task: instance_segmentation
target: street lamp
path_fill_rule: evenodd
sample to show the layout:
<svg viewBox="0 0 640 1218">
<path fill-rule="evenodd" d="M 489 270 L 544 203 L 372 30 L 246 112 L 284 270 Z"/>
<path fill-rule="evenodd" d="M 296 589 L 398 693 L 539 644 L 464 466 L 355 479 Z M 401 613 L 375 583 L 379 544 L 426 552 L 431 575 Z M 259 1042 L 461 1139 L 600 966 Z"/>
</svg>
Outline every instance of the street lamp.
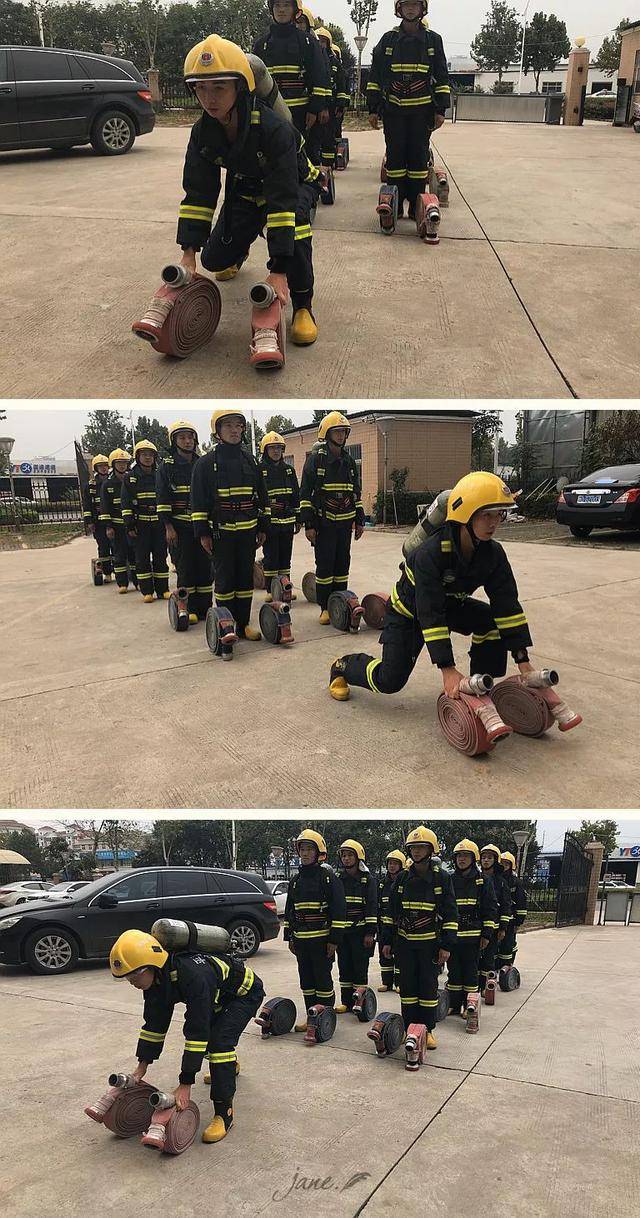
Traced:
<svg viewBox="0 0 640 1218">
<path fill-rule="evenodd" d="M 521 52 L 518 85 L 518 95 L 521 94 L 524 54 L 526 27 L 526 19 L 528 10 L 531 0 L 527 0 L 526 6 L 522 15 L 523 24 L 522 31 Z"/>
<path fill-rule="evenodd" d="M 354 41 L 358 51 L 357 87 L 356 90 L 356 105 L 358 104 L 361 94 L 361 64 L 362 54 L 368 40 L 368 36 L 364 35 L 354 35 Z"/>
<path fill-rule="evenodd" d="M 517 852 L 517 862 L 516 869 L 519 875 L 521 874 L 521 869 L 520 865 L 525 847 L 529 845 L 530 836 L 529 831 L 519 830 L 521 831 L 514 831 L 512 835 L 516 844 Z"/>
<path fill-rule="evenodd" d="M 0 437 L 0 452 L 4 454 L 7 458 L 9 479 L 10 483 L 10 492 L 12 507 L 14 518 L 14 523 L 17 523 L 17 517 L 15 501 L 15 495 L 10 456 L 15 440 L 9 437 Z"/>
</svg>

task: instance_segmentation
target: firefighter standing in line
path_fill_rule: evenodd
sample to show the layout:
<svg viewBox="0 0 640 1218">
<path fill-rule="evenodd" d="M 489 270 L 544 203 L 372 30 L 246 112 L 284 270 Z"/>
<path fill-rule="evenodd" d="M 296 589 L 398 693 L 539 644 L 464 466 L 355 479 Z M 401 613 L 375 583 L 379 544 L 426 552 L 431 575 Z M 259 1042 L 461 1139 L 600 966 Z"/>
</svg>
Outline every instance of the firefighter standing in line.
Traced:
<svg viewBox="0 0 640 1218">
<path fill-rule="evenodd" d="M 347 591 L 350 564 L 352 531 L 358 541 L 365 529 L 365 518 L 361 498 L 360 478 L 355 461 L 344 449 L 351 430 L 348 421 L 340 412 L 334 411 L 321 420 L 318 430 L 318 444 L 306 460 L 301 481 L 301 516 L 307 539 L 315 549 L 317 601 L 321 610 L 320 625 L 331 624 L 327 606 L 332 591 Z"/>
<path fill-rule="evenodd" d="M 135 988 L 144 992 L 144 1020 L 136 1051 L 138 1063 L 132 1077 L 138 1082 L 142 1081 L 150 1064 L 159 1059 L 177 1002 L 185 1004 L 184 1047 L 178 1085 L 173 1093 L 178 1110 L 188 1107 L 192 1086 L 206 1056 L 211 1065 L 211 1095 L 215 1116 L 202 1135 L 202 1141 L 210 1144 L 222 1141 L 233 1124 L 233 1103 L 236 1087 L 236 1048 L 240 1035 L 257 1012 L 265 996 L 262 981 L 245 962 L 231 955 L 203 954 L 197 951 L 169 954 L 153 935 L 137 930 L 128 930 L 121 935 L 111 949 L 110 966 L 114 979 L 126 978 Z"/>
<path fill-rule="evenodd" d="M 382 923 L 384 918 L 388 913 L 388 908 L 391 891 L 398 876 L 406 867 L 407 863 L 406 856 L 399 850 L 393 850 L 386 855 L 386 875 L 378 883 L 378 939 L 379 955 L 382 983 L 378 989 L 380 993 L 392 991 L 399 988 L 399 971 L 392 952 L 391 957 L 386 957 L 383 953 L 383 944 Z"/>
<path fill-rule="evenodd" d="M 479 969 L 480 991 L 484 995 L 488 975 L 496 971 L 496 954 L 505 937 L 512 919 L 511 908 L 512 904 L 510 890 L 505 878 L 504 870 L 500 861 L 501 853 L 499 848 L 491 843 L 481 848 L 480 859 L 483 875 L 492 881 L 498 905 L 498 930 L 491 936 L 485 949 L 481 952 Z"/>
<path fill-rule="evenodd" d="M 192 625 L 205 618 L 212 599 L 211 563 L 194 537 L 191 508 L 191 487 L 194 469 L 199 456 L 197 431 L 192 424 L 184 420 L 178 420 L 168 428 L 171 452 L 159 465 L 156 480 L 158 518 L 164 526 L 166 541 L 176 567 L 178 588 L 187 588 L 189 619 Z"/>
<path fill-rule="evenodd" d="M 436 1050 L 435 1033 L 439 969 L 447 962 L 454 946 L 457 927 L 456 907 L 451 880 L 432 859 L 439 847 L 434 832 L 421 825 L 408 835 L 405 846 L 412 865 L 400 873 L 390 895 L 388 911 L 382 918 L 383 954 L 389 960 L 395 955 L 399 966 L 402 1015 L 406 1031 L 412 1023 L 423 1024 L 427 1030 L 427 1049 Z"/>
<path fill-rule="evenodd" d="M 326 845 L 322 836 L 311 829 L 304 829 L 295 841 L 301 867 L 289 885 L 283 923 L 284 938 L 297 961 L 300 984 L 306 1011 L 316 1005 L 335 1007 L 335 996 L 332 975 L 332 965 L 347 925 L 345 896 L 342 885 L 331 868 L 320 861 L 326 854 Z M 307 1031 L 307 1019 L 295 1026 L 298 1032 Z"/>
<path fill-rule="evenodd" d="M 155 591 L 157 599 L 168 599 L 170 595 L 168 588 L 167 548 L 164 525 L 158 520 L 156 489 L 157 447 L 147 439 L 135 443 L 133 454 L 133 464 L 124 477 L 121 497 L 122 513 L 129 539 L 134 541 L 138 587 L 145 603 L 152 603 Z"/>
<path fill-rule="evenodd" d="M 384 34 L 374 50 L 367 91 L 370 125 L 376 129 L 382 116 L 386 146 L 386 172 L 389 183 L 397 185 L 399 194 L 399 217 L 403 215 L 403 202 L 408 200 L 408 217 L 414 219 L 417 196 L 425 191 L 428 172 L 430 134 L 444 123 L 446 111 L 450 102 L 450 88 L 446 58 L 441 37 L 421 24 L 427 10 L 427 0 L 395 0 L 395 15 L 401 19 L 400 26 Z"/>
<path fill-rule="evenodd" d="M 220 280 L 233 278 L 248 255 L 251 246 L 266 227 L 269 272 L 264 281 L 273 288 L 283 308 L 293 301 L 292 342 L 306 346 L 316 341 L 318 330 L 311 309 L 314 283 L 310 216 L 319 196 L 319 171 L 309 162 L 301 135 L 255 94 L 255 79 L 249 61 L 240 48 L 214 34 L 192 48 L 185 59 L 184 78 L 204 111 L 192 129 L 183 171 L 184 198 L 180 206 L 177 241 L 184 253 L 180 263 L 195 274 L 197 252 L 201 250 L 201 263 Z M 224 202 L 213 230 L 212 221 L 220 193 L 222 166 L 226 169 Z"/>
<path fill-rule="evenodd" d="M 338 127 L 341 126 L 344 110 L 346 91 L 346 80 L 339 55 L 335 53 L 331 33 L 325 27 L 318 27 L 314 32 L 325 54 L 331 83 L 331 95 L 329 109 L 329 120 L 322 129 L 321 164 L 331 168 L 335 168 L 335 154 L 338 135 Z"/>
<path fill-rule="evenodd" d="M 347 927 L 338 950 L 338 959 L 341 995 L 341 1004 L 335 1008 L 338 1013 L 345 1013 L 352 1010 L 356 988 L 367 986 L 369 962 L 375 945 L 377 926 L 377 886 L 374 878 L 366 865 L 364 847 L 358 842 L 349 838 L 340 845 L 340 867 L 338 878 L 345 891 Z"/>
<path fill-rule="evenodd" d="M 109 458 L 102 454 L 97 454 L 92 458 L 91 465 L 93 477 L 84 488 L 83 497 L 83 517 L 85 526 L 90 526 L 97 545 L 98 557 L 101 562 L 104 582 L 109 584 L 112 580 L 112 569 L 111 546 L 110 542 L 106 535 L 106 524 L 100 520 L 101 510 L 101 489 L 109 474 Z"/>
<path fill-rule="evenodd" d="M 347 700 L 351 684 L 386 694 L 396 693 L 406 685 L 425 643 L 432 663 L 440 669 L 445 695 L 457 699 L 463 674 L 456 668 L 450 632 L 471 635 L 470 672 L 500 677 L 505 674 L 509 650 L 522 675 L 532 671 L 527 649 L 532 643 L 527 620 L 519 602 L 516 581 L 504 550 L 494 539 L 495 531 L 516 503 L 508 487 L 495 474 L 475 473 L 465 476 L 449 494 L 446 524 L 421 544 L 401 566 L 402 576 L 395 585 L 386 611 L 381 639 L 384 651 L 380 659 L 362 653 L 345 656 L 333 663 L 330 674 L 330 694 L 337 700 Z M 489 597 L 489 604 L 473 598 L 471 594 L 482 586 Z"/>
<path fill-rule="evenodd" d="M 479 870 L 480 854 L 477 844 L 469 839 L 462 839 L 453 850 L 454 870 L 452 881 L 457 910 L 458 927 L 448 963 L 448 974 L 449 1014 L 464 1014 L 467 1008 L 468 996 L 479 992 L 479 964 L 480 956 L 498 930 L 498 904 L 492 880 Z"/>
<path fill-rule="evenodd" d="M 338 60 L 338 68 L 336 84 L 336 96 L 335 127 L 334 131 L 336 142 L 342 138 L 343 132 L 344 113 L 350 107 L 351 97 L 348 88 L 347 76 L 342 63 L 342 52 L 340 47 L 332 41 L 331 50 Z"/>
<path fill-rule="evenodd" d="M 197 544 L 213 561 L 216 605 L 227 609 L 235 621 L 237 637 L 255 641 L 261 638 L 261 632 L 249 625 L 253 595 L 253 575 L 256 547 L 264 544 L 270 517 L 269 501 L 264 480 L 256 459 L 244 445 L 246 438 L 246 418 L 239 410 L 221 409 L 214 412 L 211 418 L 211 432 L 216 438 L 214 449 L 199 459 L 194 472 L 192 487 L 193 527 Z"/>
<path fill-rule="evenodd" d="M 261 455 L 260 467 L 268 497 L 271 515 L 263 548 L 263 570 L 266 588 L 266 602 L 272 601 L 271 582 L 277 575 L 290 577 L 294 534 L 300 531 L 299 513 L 300 509 L 300 496 L 298 480 L 294 467 L 284 461 L 286 443 L 282 436 L 272 431 L 264 436 L 260 444 Z M 292 601 L 297 598 L 292 591 Z"/>
<path fill-rule="evenodd" d="M 517 874 L 516 867 L 516 860 L 513 854 L 509 852 L 503 852 L 499 858 L 504 871 L 505 880 L 510 892 L 512 917 L 504 939 L 499 948 L 497 955 L 498 962 L 501 967 L 510 966 L 514 964 L 517 953 L 517 930 L 525 921 L 527 914 L 527 898 L 525 890 Z"/>
<path fill-rule="evenodd" d="M 113 559 L 113 566 L 119 594 L 127 593 L 130 575 L 134 587 L 137 587 L 135 553 L 132 540 L 128 536 L 122 513 L 121 500 L 123 480 L 131 462 L 131 454 L 119 448 L 112 451 L 109 456 L 110 475 L 102 484 L 100 494 L 100 513 L 99 522 L 105 526 L 106 537 L 112 545 Z"/>
<path fill-rule="evenodd" d="M 256 40 L 252 49 L 254 54 L 260 57 L 276 82 L 283 99 L 290 109 L 294 124 L 305 140 L 309 158 L 316 166 L 320 161 L 320 148 L 323 127 L 329 120 L 329 105 L 331 98 L 331 85 L 329 69 L 316 38 L 311 31 L 306 32 L 297 22 L 301 16 L 307 17 L 299 0 L 268 0 L 268 6 L 273 19 L 269 31 Z"/>
</svg>

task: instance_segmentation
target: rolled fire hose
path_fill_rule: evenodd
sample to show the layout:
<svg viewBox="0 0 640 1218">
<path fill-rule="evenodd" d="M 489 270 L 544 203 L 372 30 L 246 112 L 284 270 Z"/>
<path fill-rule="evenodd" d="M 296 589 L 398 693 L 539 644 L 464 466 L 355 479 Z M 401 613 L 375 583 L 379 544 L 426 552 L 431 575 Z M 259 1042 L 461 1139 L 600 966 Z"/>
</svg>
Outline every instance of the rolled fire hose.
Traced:
<svg viewBox="0 0 640 1218">
<path fill-rule="evenodd" d="M 170 264 L 162 269 L 163 284 L 152 297 L 143 317 L 132 325 L 132 331 L 139 337 L 150 343 L 157 352 L 184 359 L 211 339 L 219 324 L 222 308 L 220 292 L 213 281 L 201 275 L 193 274 L 181 266 Z"/>
<path fill-rule="evenodd" d="M 487 695 L 493 684 L 491 676 L 477 675 L 460 683 L 460 699 L 452 699 L 441 693 L 437 705 L 437 713 L 445 738 L 454 747 L 468 756 L 477 756 L 491 751 L 497 741 L 512 733 L 513 729 L 502 717 L 492 700 Z"/>
<path fill-rule="evenodd" d="M 177 1110 L 174 1097 L 155 1091 L 149 1099 L 153 1112 L 152 1120 L 141 1140 L 143 1145 L 173 1155 L 182 1154 L 193 1144 L 200 1124 L 200 1111 L 193 1101 L 183 1110 Z"/>
<path fill-rule="evenodd" d="M 150 1098 L 157 1088 L 145 1083 L 134 1084 L 128 1076 L 112 1075 L 109 1080 L 110 1088 L 96 1103 L 85 1108 L 85 1114 L 97 1122 L 102 1124 L 119 1138 L 127 1138 L 144 1133 L 149 1124 L 152 1113 Z M 116 1079 L 116 1083 L 112 1083 L 112 1079 Z"/>
<path fill-rule="evenodd" d="M 517 733 L 535 737 L 543 735 L 557 722 L 560 731 L 565 732 L 579 725 L 582 721 L 581 716 L 572 710 L 555 692 L 551 687 L 558 683 L 558 674 L 553 670 L 542 670 L 523 676 L 515 676 L 504 679 L 493 688 L 492 697 L 502 717 Z"/>
</svg>

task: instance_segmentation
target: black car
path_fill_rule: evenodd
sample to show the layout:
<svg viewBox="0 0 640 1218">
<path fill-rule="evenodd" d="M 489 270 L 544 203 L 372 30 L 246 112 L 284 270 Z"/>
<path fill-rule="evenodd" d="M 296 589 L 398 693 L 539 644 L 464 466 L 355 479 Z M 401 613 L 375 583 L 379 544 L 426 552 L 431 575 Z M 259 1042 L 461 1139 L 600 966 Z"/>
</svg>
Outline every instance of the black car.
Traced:
<svg viewBox="0 0 640 1218">
<path fill-rule="evenodd" d="M 278 937 L 280 927 L 275 902 L 263 879 L 255 873 L 190 867 L 150 867 L 113 873 L 89 884 L 58 902 L 51 899 L 0 909 L 0 965 L 17 965 L 26 963 L 38 974 L 58 974 L 71 971 L 80 959 L 105 959 L 120 934 L 129 929 L 149 931 L 158 918 L 169 917 L 225 927 L 231 935 L 234 953 L 244 958 L 253 956 L 262 942 Z"/>
<path fill-rule="evenodd" d="M 91 143 L 97 153 L 110 156 L 119 155 L 129 151 L 136 137 L 153 131 L 155 115 L 148 86 L 138 69 L 129 61 L 113 57 L 68 50 L 18 46 L 0 46 L 0 150 L 35 148 L 66 148 Z"/>
<path fill-rule="evenodd" d="M 635 463 L 601 469 L 576 482 L 567 484 L 561 492 L 556 505 L 556 518 L 559 523 L 568 525 L 574 537 L 588 537 L 594 528 L 640 529 L 640 464 Z"/>
</svg>

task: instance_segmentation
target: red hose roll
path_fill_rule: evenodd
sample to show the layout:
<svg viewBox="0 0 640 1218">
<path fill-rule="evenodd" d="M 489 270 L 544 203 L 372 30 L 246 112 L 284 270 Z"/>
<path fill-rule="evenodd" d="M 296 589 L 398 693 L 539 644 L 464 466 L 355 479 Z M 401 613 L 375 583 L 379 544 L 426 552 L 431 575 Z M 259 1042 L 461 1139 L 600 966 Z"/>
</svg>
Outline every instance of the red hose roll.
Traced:
<svg viewBox="0 0 640 1218">
<path fill-rule="evenodd" d="M 437 712 L 439 721 L 446 739 L 455 748 L 468 756 L 476 756 L 488 753 L 494 749 L 495 745 L 490 739 L 482 723 L 475 712 L 464 698 L 452 699 L 443 693 L 438 697 Z"/>
<path fill-rule="evenodd" d="M 524 686 L 517 675 L 505 679 L 496 684 L 491 692 L 492 699 L 502 719 L 512 727 L 515 732 L 526 736 L 539 737 L 546 733 L 553 725 L 555 720 L 548 703 L 543 695 L 543 691 Z"/>
<path fill-rule="evenodd" d="M 132 325 L 132 332 L 151 344 L 157 352 L 184 359 L 211 339 L 219 324 L 222 308 L 220 292 L 213 281 L 200 275 L 194 275 L 192 282 L 181 288 L 172 288 L 163 284 L 154 295 L 143 317 Z"/>
<path fill-rule="evenodd" d="M 144 1133 L 150 1123 L 153 1113 L 149 1100 L 156 1089 L 144 1082 L 134 1087 L 126 1089 L 116 1099 L 104 1116 L 103 1125 L 118 1137 L 125 1138 Z"/>
<path fill-rule="evenodd" d="M 384 621 L 389 596 L 384 594 L 370 593 L 363 598 L 362 605 L 365 624 L 374 629 L 381 629 Z"/>
</svg>

